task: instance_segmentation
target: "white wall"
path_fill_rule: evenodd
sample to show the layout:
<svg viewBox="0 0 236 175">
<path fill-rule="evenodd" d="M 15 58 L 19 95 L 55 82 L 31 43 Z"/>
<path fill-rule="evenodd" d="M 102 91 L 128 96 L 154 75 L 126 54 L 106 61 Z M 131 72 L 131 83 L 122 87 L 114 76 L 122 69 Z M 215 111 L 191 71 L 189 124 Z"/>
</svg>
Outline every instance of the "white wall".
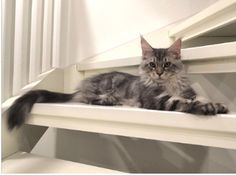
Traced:
<svg viewBox="0 0 236 175">
<path fill-rule="evenodd" d="M 67 5 L 61 7 L 65 9 L 63 10 L 62 29 L 67 32 L 61 32 L 63 33 L 61 45 L 62 65 L 65 66 L 78 61 L 108 50 L 133 39 L 138 37 L 140 33 L 142 34 L 150 32 L 174 22 L 192 15 L 205 8 L 217 0 L 206 0 L 202 1 L 188 0 L 150 0 L 146 1 L 142 0 L 101 0 L 97 1 L 91 0 L 69 0 Z"/>
</svg>

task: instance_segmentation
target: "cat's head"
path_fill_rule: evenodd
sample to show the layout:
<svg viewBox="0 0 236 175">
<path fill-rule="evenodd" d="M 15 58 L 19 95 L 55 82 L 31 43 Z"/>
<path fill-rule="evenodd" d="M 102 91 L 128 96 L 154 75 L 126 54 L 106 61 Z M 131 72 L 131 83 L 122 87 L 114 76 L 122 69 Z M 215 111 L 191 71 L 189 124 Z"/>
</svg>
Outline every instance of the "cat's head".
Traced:
<svg viewBox="0 0 236 175">
<path fill-rule="evenodd" d="M 181 39 L 176 40 L 169 48 L 152 48 L 150 44 L 141 36 L 142 59 L 142 61 L 140 65 L 141 74 L 145 76 L 146 78 L 150 78 L 152 81 L 159 82 L 161 83 L 166 81 L 171 78 L 173 78 L 184 72 L 184 66 L 181 60 Z"/>
</svg>

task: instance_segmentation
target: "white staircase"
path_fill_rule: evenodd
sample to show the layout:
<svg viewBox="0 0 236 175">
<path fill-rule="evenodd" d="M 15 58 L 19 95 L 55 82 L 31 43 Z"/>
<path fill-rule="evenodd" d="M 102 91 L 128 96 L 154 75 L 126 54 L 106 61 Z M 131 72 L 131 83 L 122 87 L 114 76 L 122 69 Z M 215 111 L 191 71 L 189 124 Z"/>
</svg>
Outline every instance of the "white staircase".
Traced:
<svg viewBox="0 0 236 175">
<path fill-rule="evenodd" d="M 117 171 L 97 167 L 89 165 L 88 165 L 57 159 L 49 158 L 23 152 L 17 152 L 5 160 L 2 164 L 2 173 L 110 173 L 122 173 Z"/>
<path fill-rule="evenodd" d="M 27 122 L 28 125 L 34 125 L 99 133 L 164 141 L 216 147 L 228 149 L 236 149 L 236 96 L 232 89 L 236 86 L 235 77 L 227 74 L 231 72 L 234 76 L 236 72 L 236 35 L 235 31 L 236 17 L 236 0 L 220 0 L 210 7 L 181 23 L 171 25 L 163 29 L 148 34 L 143 36 L 155 47 L 166 47 L 171 43 L 173 38 L 183 37 L 184 47 L 182 50 L 182 56 L 188 72 L 194 76 L 203 76 L 207 73 L 215 74 L 216 78 L 213 83 L 206 84 L 206 87 L 213 88 L 212 91 L 217 91 L 217 96 L 215 97 L 213 93 L 209 95 L 214 98 L 220 98 L 230 107 L 230 114 L 220 115 L 212 117 L 197 117 L 193 115 L 176 112 L 158 111 L 149 110 L 127 107 L 109 107 L 70 103 L 58 104 L 36 104 L 33 108 L 30 119 Z M 60 92 L 63 87 L 65 92 L 73 92 L 72 88 L 77 84 L 77 78 L 82 79 L 91 75 L 112 70 L 118 70 L 133 73 L 137 73 L 137 67 L 140 61 L 141 56 L 139 38 L 126 44 L 81 62 L 76 65 L 64 70 L 64 75 L 60 81 L 64 82 L 64 86 L 56 85 Z M 115 172 L 106 169 L 83 165 L 62 160 L 44 158 L 29 154 L 20 152 L 3 161 L 3 172 L 48 172 L 77 172 Z M 54 77 L 49 79 L 38 87 L 53 90 Z M 35 167 L 39 162 L 45 164 L 52 166 L 39 169 L 30 169 L 30 167 Z M 217 75 L 226 75 L 226 80 L 219 81 L 219 86 L 213 84 L 218 81 Z M 155 42 L 161 40 L 162 46 Z M 20 165 L 27 168 L 23 169 L 19 168 Z M 228 42 L 229 37 L 234 40 Z M 205 79 L 201 81 L 205 83 Z M 59 79 L 60 76 L 55 76 Z"/>
</svg>

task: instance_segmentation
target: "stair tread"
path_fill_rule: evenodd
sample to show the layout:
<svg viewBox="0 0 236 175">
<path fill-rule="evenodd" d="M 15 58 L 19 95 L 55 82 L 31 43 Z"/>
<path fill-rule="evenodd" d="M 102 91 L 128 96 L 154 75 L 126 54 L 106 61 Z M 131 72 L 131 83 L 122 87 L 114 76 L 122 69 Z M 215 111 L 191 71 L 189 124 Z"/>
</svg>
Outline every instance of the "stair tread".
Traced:
<svg viewBox="0 0 236 175">
<path fill-rule="evenodd" d="M 52 116 L 57 116 L 50 119 L 53 120 L 57 118 L 62 117 L 66 118 L 68 121 L 74 119 L 83 119 L 118 122 L 148 125 L 160 125 L 172 127 L 190 128 L 194 129 L 215 130 L 219 131 L 220 130 L 234 132 L 236 132 L 236 128 L 232 126 L 232 121 L 236 121 L 236 113 L 224 114 L 220 114 L 214 117 L 210 117 L 198 116 L 186 113 L 169 111 L 165 111 L 145 109 L 133 107 L 123 106 L 105 106 L 89 105 L 81 103 L 67 103 L 36 103 L 33 108 L 31 112 L 32 116 L 27 123 L 33 123 L 33 119 L 38 117 L 39 115 Z M 223 122 L 228 127 L 222 127 Z M 218 125 L 220 124 L 221 128 L 220 129 Z M 202 125 L 196 125 L 197 123 Z"/>
<path fill-rule="evenodd" d="M 2 172 L 5 173 L 121 173 L 121 172 L 104 168 L 79 163 L 52 158 L 49 158 L 32 154 L 24 152 L 17 152 L 2 162 Z"/>
<path fill-rule="evenodd" d="M 235 138 L 236 130 L 236 113 L 218 115 L 213 117 L 207 116 L 198 116 L 190 114 L 178 112 L 164 111 L 150 110 L 138 108 L 121 106 L 102 106 L 90 105 L 75 103 L 41 103 L 39 104 L 35 104 L 32 110 L 31 115 L 26 123 L 33 125 L 43 126 L 92 132 L 141 138 L 176 142 L 219 147 L 236 149 L 236 136 Z"/>
</svg>

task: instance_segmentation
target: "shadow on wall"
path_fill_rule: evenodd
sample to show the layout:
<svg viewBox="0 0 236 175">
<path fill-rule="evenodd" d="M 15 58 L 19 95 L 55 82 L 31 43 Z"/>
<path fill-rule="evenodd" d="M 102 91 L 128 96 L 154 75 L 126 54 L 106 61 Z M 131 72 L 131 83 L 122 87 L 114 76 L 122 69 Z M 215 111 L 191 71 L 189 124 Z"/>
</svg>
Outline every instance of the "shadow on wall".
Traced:
<svg viewBox="0 0 236 175">
<path fill-rule="evenodd" d="M 61 130 L 57 130 L 56 141 L 57 148 L 55 157 L 59 158 L 82 163 L 128 172 L 139 173 L 168 173 L 177 172 L 175 173 L 186 172 L 194 173 L 201 172 L 236 172 L 236 169 L 234 165 L 236 162 L 236 150 L 228 150 L 192 145 L 167 142 L 163 142 L 151 140 L 131 138 L 84 132 L 59 129 Z"/>
</svg>

